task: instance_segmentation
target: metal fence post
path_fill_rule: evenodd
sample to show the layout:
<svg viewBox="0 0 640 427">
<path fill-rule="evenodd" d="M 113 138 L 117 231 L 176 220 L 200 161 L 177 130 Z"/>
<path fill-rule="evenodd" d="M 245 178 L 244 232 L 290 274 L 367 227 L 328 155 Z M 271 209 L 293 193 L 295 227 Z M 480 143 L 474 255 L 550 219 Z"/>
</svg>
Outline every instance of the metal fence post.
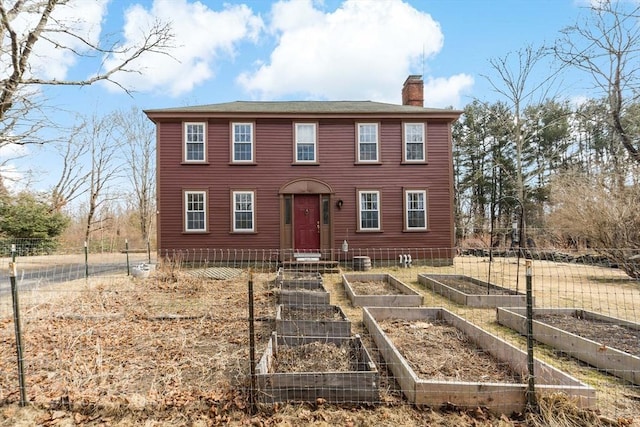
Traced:
<svg viewBox="0 0 640 427">
<path fill-rule="evenodd" d="M 85 264 L 85 278 L 88 278 L 89 276 L 88 256 L 88 245 L 87 241 L 84 241 L 84 246 Z"/>
<path fill-rule="evenodd" d="M 527 403 L 528 409 L 532 410 L 537 406 L 535 392 L 534 358 L 533 341 L 533 307 L 532 284 L 532 260 L 526 260 L 526 301 L 527 335 L 527 350 L 528 374 Z"/>
<path fill-rule="evenodd" d="M 128 239 L 125 239 L 125 248 L 126 258 L 127 272 L 127 276 L 131 275 L 130 274 L 130 269 L 129 252 Z"/>
<path fill-rule="evenodd" d="M 250 356 L 250 397 L 250 409 L 254 414 L 256 411 L 256 374 L 255 367 L 256 363 L 255 358 L 255 347 L 254 304 L 253 274 L 253 273 L 250 267 L 249 270 L 248 293 L 249 317 L 249 340 L 250 346 L 249 350 Z"/>
<path fill-rule="evenodd" d="M 12 261 L 9 266 L 10 270 L 10 279 L 13 307 L 13 314 L 15 330 L 16 346 L 18 369 L 18 373 L 20 396 L 20 406 L 26 406 L 26 394 L 24 373 L 23 360 L 23 348 L 21 336 L 21 328 L 18 295 L 16 283 L 17 270 L 15 260 L 15 245 L 12 245 Z"/>
</svg>

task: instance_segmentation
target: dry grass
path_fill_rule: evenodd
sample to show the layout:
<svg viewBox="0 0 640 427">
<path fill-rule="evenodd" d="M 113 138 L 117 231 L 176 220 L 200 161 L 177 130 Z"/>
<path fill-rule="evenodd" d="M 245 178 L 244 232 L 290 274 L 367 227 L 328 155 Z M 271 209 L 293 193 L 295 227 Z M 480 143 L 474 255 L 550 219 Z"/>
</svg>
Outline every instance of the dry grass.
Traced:
<svg viewBox="0 0 640 427">
<path fill-rule="evenodd" d="M 499 361 L 482 350 L 457 328 L 443 321 L 426 322 L 422 321 L 408 321 L 400 319 L 387 319 L 379 322 L 382 329 L 391 340 L 419 377 L 435 381 L 457 381 L 478 382 L 523 383 L 522 377 L 511 370 L 505 363 Z"/>
<path fill-rule="evenodd" d="M 20 294 L 29 407 L 17 408 L 18 395 L 13 326 L 9 296 L 0 297 L 0 425 L 196 425 L 228 424 L 245 425 L 386 425 L 499 426 L 534 425 L 596 425 L 614 420 L 619 425 L 640 425 L 640 420 L 627 421 L 640 413 L 639 390 L 539 345 L 535 354 L 598 389 L 598 412 L 582 411 L 576 419 L 569 416 L 576 408 L 569 402 L 541 401 L 540 419 L 497 416 L 478 410 L 416 408 L 406 403 L 392 377 L 381 377 L 381 405 L 363 408 L 342 408 L 320 402 L 262 407 L 256 415 L 248 410 L 248 373 L 249 347 L 246 273 L 234 280 L 195 279 L 179 271 L 161 272 L 143 281 L 126 277 L 84 280 L 36 289 Z M 536 306 L 575 306 L 634 321 L 640 319 L 640 286 L 615 270 L 535 261 L 533 265 Z M 417 273 L 463 274 L 487 280 L 489 268 L 488 259 L 459 257 L 451 267 L 378 268 L 374 272 L 390 273 L 425 296 L 425 306 L 442 306 L 523 347 L 525 340 L 495 323 L 495 310 L 461 307 L 421 287 L 417 282 Z M 262 354 L 274 325 L 275 310 L 273 288 L 275 273 L 266 271 L 252 275 L 256 291 L 257 358 Z M 331 303 L 340 306 L 352 322 L 352 333 L 361 335 L 379 367 L 383 365 L 362 323 L 362 310 L 349 305 L 339 274 L 324 275 L 324 283 L 331 296 Z M 491 265 L 492 283 L 515 289 L 516 259 L 496 259 Z M 520 265 L 519 289 L 524 290 L 524 265 Z"/>
<path fill-rule="evenodd" d="M 577 408 L 575 402 L 563 394 L 546 395 L 540 399 L 538 403 L 538 412 L 528 415 L 528 423 L 533 427 L 552 427 L 585 426 L 601 427 L 610 426 L 623 426 L 632 425 L 633 421 L 631 418 L 620 417 L 612 418 L 605 416 L 600 416 L 596 412 L 584 410 Z"/>
<path fill-rule="evenodd" d="M 274 371 L 280 373 L 303 372 L 346 372 L 351 370 L 353 364 L 351 360 L 353 357 L 348 341 L 345 345 L 337 345 L 332 343 L 316 342 L 294 346 L 287 346 L 279 345 L 276 357 Z"/>
<path fill-rule="evenodd" d="M 400 294 L 400 291 L 393 286 L 389 283 L 385 281 L 362 281 L 356 280 L 354 281 L 349 281 L 349 284 L 352 288 L 355 294 L 360 295 L 391 295 Z"/>
</svg>

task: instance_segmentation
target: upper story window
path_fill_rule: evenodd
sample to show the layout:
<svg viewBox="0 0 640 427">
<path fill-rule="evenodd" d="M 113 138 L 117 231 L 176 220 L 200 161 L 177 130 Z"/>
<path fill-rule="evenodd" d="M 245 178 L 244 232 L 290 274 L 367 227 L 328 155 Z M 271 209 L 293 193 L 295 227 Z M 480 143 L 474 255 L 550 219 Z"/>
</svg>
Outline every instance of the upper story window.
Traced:
<svg viewBox="0 0 640 427">
<path fill-rule="evenodd" d="M 361 163 L 370 162 L 379 162 L 379 140 L 378 123 L 359 123 L 357 126 L 357 162 Z"/>
<path fill-rule="evenodd" d="M 206 191 L 184 191 L 184 204 L 185 210 L 184 221 L 184 232 L 200 232 L 207 231 L 206 206 Z"/>
<path fill-rule="evenodd" d="M 405 230 L 409 231 L 418 230 L 427 230 L 427 192 L 424 190 L 405 190 Z"/>
<path fill-rule="evenodd" d="M 317 141 L 316 123 L 295 123 L 295 163 L 317 163 Z"/>
<path fill-rule="evenodd" d="M 255 216 L 254 191 L 232 191 L 233 209 L 233 232 L 251 232 L 255 231 L 255 227 L 254 220 Z"/>
<path fill-rule="evenodd" d="M 253 123 L 232 123 L 232 162 L 245 163 L 254 163 L 254 127 Z"/>
<path fill-rule="evenodd" d="M 403 161 L 408 162 L 425 162 L 426 158 L 425 141 L 425 123 L 404 123 L 404 138 Z"/>
<path fill-rule="evenodd" d="M 358 215 L 359 213 L 358 228 L 359 231 L 381 231 L 380 208 L 380 195 L 379 191 L 359 191 L 358 202 Z"/>
<path fill-rule="evenodd" d="M 184 124 L 184 158 L 185 162 L 206 162 L 206 150 L 205 123 L 192 123 L 188 122 Z"/>
</svg>

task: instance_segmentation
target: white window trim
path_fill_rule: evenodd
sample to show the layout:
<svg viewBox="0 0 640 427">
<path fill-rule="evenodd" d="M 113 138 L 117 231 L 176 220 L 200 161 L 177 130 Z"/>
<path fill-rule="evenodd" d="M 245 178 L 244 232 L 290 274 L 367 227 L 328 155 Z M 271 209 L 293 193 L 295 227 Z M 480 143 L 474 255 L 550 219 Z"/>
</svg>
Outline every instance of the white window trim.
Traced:
<svg viewBox="0 0 640 427">
<path fill-rule="evenodd" d="M 207 163 L 207 127 L 206 122 L 184 122 L 183 127 L 183 161 L 186 163 Z M 203 148 L 203 159 L 193 160 L 187 158 L 187 129 L 189 125 L 201 125 L 203 130 L 203 142 L 202 140 Z"/>
<path fill-rule="evenodd" d="M 317 132 L 317 127 L 316 123 L 301 122 L 295 123 L 294 130 L 294 138 L 295 142 L 294 151 L 294 155 L 295 163 L 318 163 L 318 155 Z M 310 124 L 313 128 L 313 133 L 314 137 L 313 144 L 313 150 L 314 160 L 302 160 L 298 158 L 298 147 L 299 143 L 298 138 L 298 126 L 309 126 Z"/>
<path fill-rule="evenodd" d="M 405 122 L 403 128 L 403 160 L 408 163 L 422 163 L 426 162 L 426 127 L 425 123 L 419 122 Z M 408 145 L 407 136 L 407 125 L 420 125 L 422 128 L 422 159 L 409 159 L 407 156 L 407 143 Z"/>
<path fill-rule="evenodd" d="M 356 124 L 357 128 L 356 136 L 357 140 L 356 139 L 357 159 L 357 163 L 380 163 L 380 130 L 379 123 L 362 122 Z M 376 160 L 365 160 L 361 159 L 361 142 L 360 140 L 361 126 L 375 126 L 376 132 Z"/>
<path fill-rule="evenodd" d="M 358 190 L 358 231 L 381 231 L 382 228 L 381 225 L 382 220 L 381 215 L 381 200 L 380 191 L 376 190 Z M 378 227 L 374 228 L 362 228 L 362 214 L 363 210 L 362 201 L 362 194 L 377 194 L 377 205 L 378 223 Z"/>
<path fill-rule="evenodd" d="M 255 232 L 256 227 L 255 218 L 255 201 L 256 203 L 255 191 L 232 191 L 232 228 L 233 232 L 238 233 L 248 233 Z M 236 227 L 236 213 L 238 212 L 236 209 L 236 195 L 240 194 L 251 194 L 251 207 L 252 205 L 251 213 L 251 217 L 252 229 L 240 229 Z"/>
<path fill-rule="evenodd" d="M 404 211 L 405 225 L 405 229 L 409 231 L 426 231 L 428 228 L 428 218 L 427 211 L 428 207 L 427 194 L 427 190 L 405 190 L 405 194 L 404 198 L 405 202 Z M 417 194 L 422 194 L 424 208 L 423 212 L 424 218 L 424 227 L 411 227 L 409 224 L 409 194 Z"/>
<path fill-rule="evenodd" d="M 253 122 L 232 122 L 231 127 L 231 140 L 232 145 L 231 149 L 232 161 L 234 163 L 254 163 L 255 149 L 255 128 Z M 250 143 L 251 147 L 251 158 L 248 160 L 240 160 L 236 159 L 235 154 L 235 145 L 237 141 L 235 139 L 235 125 L 249 125 L 251 130 L 251 139 Z"/>
<path fill-rule="evenodd" d="M 193 233 L 204 232 L 208 231 L 208 223 L 207 200 L 207 192 L 205 191 L 187 190 L 189 191 L 184 191 L 184 231 L 188 233 Z M 189 195 L 194 195 L 198 194 L 203 196 L 203 202 L 204 210 L 202 211 L 204 214 L 204 228 L 193 229 L 189 228 L 188 215 L 189 212 L 188 207 L 188 201 Z M 194 212 L 201 212 L 199 211 L 191 211 Z"/>
</svg>

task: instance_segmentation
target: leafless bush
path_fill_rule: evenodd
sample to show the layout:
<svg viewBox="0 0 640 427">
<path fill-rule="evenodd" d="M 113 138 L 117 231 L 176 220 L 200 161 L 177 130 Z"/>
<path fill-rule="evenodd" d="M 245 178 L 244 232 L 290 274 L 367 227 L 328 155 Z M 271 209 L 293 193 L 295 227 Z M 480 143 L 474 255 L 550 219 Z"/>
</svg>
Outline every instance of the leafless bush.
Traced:
<svg viewBox="0 0 640 427">
<path fill-rule="evenodd" d="M 640 209 L 640 188 L 635 185 L 624 183 L 619 179 L 609 179 L 603 176 L 593 177 L 573 172 L 558 176 L 554 181 L 551 193 L 553 210 L 550 215 L 549 222 L 552 227 L 558 230 L 564 239 L 575 241 L 585 240 L 590 248 L 596 250 L 622 269 L 631 277 L 640 279 Z M 621 248 L 612 250 L 607 248 Z"/>
</svg>

